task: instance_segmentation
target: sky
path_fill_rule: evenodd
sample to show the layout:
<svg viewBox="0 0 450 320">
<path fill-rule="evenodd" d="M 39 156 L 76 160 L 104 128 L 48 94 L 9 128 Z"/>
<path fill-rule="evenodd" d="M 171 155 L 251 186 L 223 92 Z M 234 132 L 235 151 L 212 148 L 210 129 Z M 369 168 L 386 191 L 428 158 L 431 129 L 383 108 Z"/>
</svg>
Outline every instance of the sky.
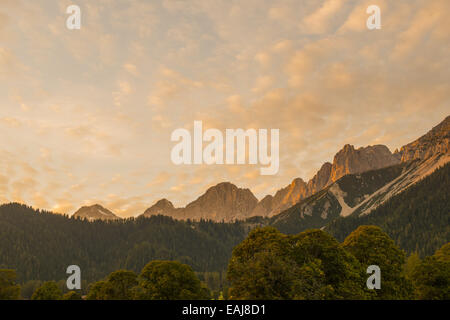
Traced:
<svg viewBox="0 0 450 320">
<path fill-rule="evenodd" d="M 185 206 L 218 182 L 229 181 L 242 188 L 249 188 L 259 199 L 287 185 L 295 178 L 310 179 L 324 162 L 333 160 L 334 154 L 348 143 L 357 147 L 384 143 L 392 151 L 418 138 L 450 114 L 450 1 L 446 0 L 354 0 L 153 0 L 69 0 L 0 0 L 0 203 L 19 202 L 60 213 L 71 214 L 81 206 L 99 203 L 122 217 L 138 215 L 161 198 L 167 198 L 177 206 Z M 280 167 L 277 175 L 261 176 L 259 165 L 174 165 L 169 155 L 175 143 L 169 139 L 176 128 L 192 129 L 195 120 L 202 120 L 204 128 L 280 129 Z M 66 29 L 66 8 L 73 3 L 81 7 L 81 30 Z M 366 25 L 368 5 L 378 5 L 381 10 L 381 30 L 369 30 Z"/>
</svg>

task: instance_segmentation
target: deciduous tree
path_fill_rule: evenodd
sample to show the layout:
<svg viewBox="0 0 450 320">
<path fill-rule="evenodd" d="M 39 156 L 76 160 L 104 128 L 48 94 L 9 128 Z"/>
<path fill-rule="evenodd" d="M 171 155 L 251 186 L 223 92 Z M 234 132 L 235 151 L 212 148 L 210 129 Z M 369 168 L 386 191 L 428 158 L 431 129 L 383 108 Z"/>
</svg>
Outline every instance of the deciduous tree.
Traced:
<svg viewBox="0 0 450 320">
<path fill-rule="evenodd" d="M 384 232 L 378 226 L 360 226 L 347 237 L 343 243 L 343 247 L 357 258 L 363 267 L 366 268 L 371 265 L 377 265 L 381 271 L 381 289 L 377 290 L 370 290 L 370 297 L 376 299 L 405 299 L 412 298 L 413 294 L 413 288 L 411 282 L 407 280 L 403 272 L 403 266 L 405 262 L 405 253 L 395 245 L 394 241 Z"/>
<path fill-rule="evenodd" d="M 147 264 L 143 269 L 140 275 L 140 282 L 139 284 L 142 289 L 139 298 L 143 299 L 158 300 L 180 300 L 203 299 L 208 299 L 209 295 L 208 290 L 203 286 L 191 267 L 176 261 L 162 261 L 156 260 Z"/>
<path fill-rule="evenodd" d="M 52 281 L 47 281 L 49 282 L 45 282 L 42 286 L 38 288 L 32 296 L 32 300 L 60 300 L 62 297 L 62 293 L 56 282 Z"/>
<path fill-rule="evenodd" d="M 412 277 L 416 288 L 417 298 L 422 299 L 437 299 L 450 300 L 450 243 L 447 243 L 432 256 L 425 258 L 415 269 Z"/>
</svg>

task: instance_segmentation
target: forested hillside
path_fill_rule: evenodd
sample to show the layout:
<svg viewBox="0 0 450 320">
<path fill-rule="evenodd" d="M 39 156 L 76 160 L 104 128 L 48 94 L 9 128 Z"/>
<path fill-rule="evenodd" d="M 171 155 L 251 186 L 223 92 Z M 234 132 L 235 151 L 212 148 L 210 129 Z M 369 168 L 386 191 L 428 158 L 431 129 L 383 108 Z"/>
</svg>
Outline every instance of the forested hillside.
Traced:
<svg viewBox="0 0 450 320">
<path fill-rule="evenodd" d="M 450 240 L 450 163 L 448 163 L 430 175 L 380 206 L 367 215 L 361 216 L 355 214 L 346 218 L 340 217 L 329 224 L 325 229 L 341 241 L 360 225 L 375 225 L 381 227 L 400 247 L 408 252 L 418 252 L 421 256 L 433 254 L 437 249 Z"/>
<path fill-rule="evenodd" d="M 360 174 L 349 174 L 342 177 L 332 185 L 299 202 L 290 208 L 271 218 L 270 224 L 282 232 L 288 234 L 295 234 L 313 228 L 322 228 L 340 216 L 344 209 L 339 202 L 345 201 L 346 206 L 354 207 L 363 201 L 365 197 L 373 193 L 399 176 L 408 165 L 407 163 L 400 164 L 375 170 L 371 170 Z"/>
<path fill-rule="evenodd" d="M 90 281 L 101 279 L 112 271 L 123 268 L 138 272 L 150 261 L 155 259 L 176 260 L 191 265 L 195 271 L 221 271 L 225 269 L 233 247 L 245 238 L 247 231 L 242 223 L 216 223 L 205 221 L 196 222 L 186 221 L 176 221 L 169 217 L 157 216 L 119 221 L 100 221 L 90 222 L 36 210 L 26 206 L 17 204 L 0 205 L 0 268 L 11 268 L 17 270 L 19 282 L 23 282 L 31 279 L 48 280 L 57 280 L 66 278 L 66 267 L 73 264 L 79 265 L 83 273 L 83 279 Z"/>
</svg>

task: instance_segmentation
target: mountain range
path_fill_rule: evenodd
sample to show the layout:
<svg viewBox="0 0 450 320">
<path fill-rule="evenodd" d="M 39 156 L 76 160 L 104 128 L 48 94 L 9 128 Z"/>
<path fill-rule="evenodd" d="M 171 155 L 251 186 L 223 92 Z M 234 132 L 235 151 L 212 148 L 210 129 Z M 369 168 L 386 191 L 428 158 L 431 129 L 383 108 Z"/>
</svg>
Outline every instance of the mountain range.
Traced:
<svg viewBox="0 0 450 320">
<path fill-rule="evenodd" d="M 387 148 L 378 146 L 356 149 L 348 144 L 336 154 L 333 163 L 326 163 L 307 184 L 296 178 L 290 185 L 258 202 L 249 189 L 241 189 L 226 181 L 210 188 L 196 200 L 182 208 L 176 208 L 166 199 L 160 200 L 135 219 L 122 219 L 100 205 L 82 207 L 71 218 L 15 203 L 0 205 L 0 268 L 17 269 L 19 281 L 65 279 L 67 265 L 75 263 L 81 267 L 86 281 L 97 281 L 116 269 L 139 271 L 150 260 L 177 260 L 190 265 L 197 272 L 221 272 L 225 270 L 234 247 L 244 239 L 254 227 L 271 226 L 286 234 L 295 234 L 311 228 L 321 228 L 342 241 L 360 225 L 375 225 L 381 227 L 407 254 L 415 252 L 422 257 L 430 255 L 450 240 L 450 203 L 449 199 L 450 181 L 449 144 L 450 116 L 423 136 L 391 154 Z M 280 213 L 252 216 L 257 208 L 271 213 L 276 206 Z M 216 222 L 213 219 L 231 220 L 241 219 L 232 223 Z"/>
<path fill-rule="evenodd" d="M 109 210 L 105 208 L 98 204 L 94 204 L 96 205 L 88 206 L 84 206 L 77 210 L 73 215 L 73 217 L 81 218 L 82 219 L 86 219 L 90 221 L 97 220 L 116 220 L 121 219 L 121 218 L 117 216 Z"/>
<path fill-rule="evenodd" d="M 384 144 L 357 148 L 347 143 L 335 156 L 332 163 L 325 162 L 310 181 L 306 182 L 300 178 L 296 178 L 287 186 L 279 190 L 273 195 L 268 195 L 259 201 L 249 189 L 242 189 L 229 182 L 223 182 L 211 187 L 201 196 L 184 207 L 176 208 L 168 199 L 161 199 L 141 214 L 146 217 L 154 215 L 164 215 L 183 220 L 190 219 L 194 220 L 207 219 L 215 221 L 225 221 L 242 220 L 255 216 L 272 218 L 280 222 L 293 212 L 297 212 L 302 217 L 318 210 L 321 217 L 346 216 L 356 211 L 366 214 L 394 195 L 401 192 L 449 161 L 450 129 L 450 116 L 447 116 L 443 121 L 421 137 L 397 150 L 393 154 Z M 97 204 L 92 206 L 80 208 L 73 216 L 91 220 L 100 219 L 107 220 L 120 218 L 110 211 Z"/>
<path fill-rule="evenodd" d="M 366 216 L 391 199 L 408 189 L 446 164 L 450 161 L 449 143 L 450 139 L 450 117 L 446 117 L 446 119 L 423 136 L 411 143 L 394 152 L 393 156 L 399 160 L 397 164 L 378 169 L 344 175 L 318 192 L 300 201 L 288 209 L 272 217 L 269 223 L 286 233 L 296 233 L 309 228 L 323 228 L 335 219 L 344 217 L 361 217 Z"/>
</svg>

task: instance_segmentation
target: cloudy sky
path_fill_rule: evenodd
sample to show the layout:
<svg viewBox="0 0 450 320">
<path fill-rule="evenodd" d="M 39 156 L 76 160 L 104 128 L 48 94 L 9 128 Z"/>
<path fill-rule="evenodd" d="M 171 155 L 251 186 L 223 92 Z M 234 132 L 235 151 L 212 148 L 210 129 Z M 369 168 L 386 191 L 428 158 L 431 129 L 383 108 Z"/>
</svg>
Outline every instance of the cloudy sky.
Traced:
<svg viewBox="0 0 450 320">
<path fill-rule="evenodd" d="M 70 0 L 0 0 L 0 202 L 16 201 L 62 213 L 73 213 L 79 206 L 99 203 L 125 217 L 138 214 L 164 196 L 178 206 L 183 206 L 197 197 L 210 186 L 222 181 L 230 181 L 241 187 L 250 188 L 258 198 L 287 185 L 296 177 L 310 179 L 324 161 L 332 161 L 335 154 L 346 142 L 357 147 L 383 143 L 393 151 L 423 134 L 450 114 L 450 0 L 372 0 L 368 1 L 338 0 L 151 0 Z M 260 176 L 259 165 L 208 165 L 175 166 L 169 158 L 174 143 L 170 141 L 171 132 L 178 128 L 192 129 L 194 120 L 201 120 L 206 128 L 280 129 L 280 170 L 276 176 Z M 65 9 L 72 4 L 80 5 L 82 12 L 81 30 L 67 30 Z M 382 30 L 368 30 L 366 7 L 376 3 L 381 9 Z"/>
</svg>

